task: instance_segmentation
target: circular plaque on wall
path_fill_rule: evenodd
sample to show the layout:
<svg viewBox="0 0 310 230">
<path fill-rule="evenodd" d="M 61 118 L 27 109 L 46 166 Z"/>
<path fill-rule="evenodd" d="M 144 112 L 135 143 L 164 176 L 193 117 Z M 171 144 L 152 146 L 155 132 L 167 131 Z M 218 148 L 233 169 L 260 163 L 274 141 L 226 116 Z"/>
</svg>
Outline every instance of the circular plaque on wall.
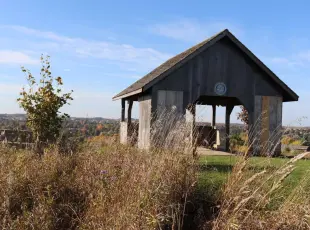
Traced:
<svg viewBox="0 0 310 230">
<path fill-rule="evenodd" d="M 218 83 L 217 82 L 214 88 L 215 93 L 218 95 L 224 95 L 226 93 L 227 89 L 225 84 L 221 82 Z"/>
</svg>

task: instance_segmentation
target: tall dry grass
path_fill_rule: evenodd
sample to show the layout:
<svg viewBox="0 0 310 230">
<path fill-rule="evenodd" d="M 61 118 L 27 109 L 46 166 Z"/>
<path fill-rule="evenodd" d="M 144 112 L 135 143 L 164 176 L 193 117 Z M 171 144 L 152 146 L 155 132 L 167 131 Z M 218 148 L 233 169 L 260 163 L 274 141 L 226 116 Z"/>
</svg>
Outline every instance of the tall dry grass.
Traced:
<svg viewBox="0 0 310 230">
<path fill-rule="evenodd" d="M 215 219 L 206 223 L 203 229 L 224 230 L 228 229 L 261 230 L 265 229 L 274 230 L 297 230 L 310 229 L 310 171 L 305 172 L 304 176 L 292 190 L 284 182 L 288 176 L 292 175 L 296 163 L 310 153 L 302 153 L 278 167 L 270 167 L 270 158 L 266 157 L 259 165 L 253 165 L 249 156 L 249 152 L 240 156 L 229 177 L 227 183 L 225 183 L 222 189 L 222 194 L 219 200 L 220 208 Z M 275 156 L 274 152 L 278 147 L 281 141 L 277 136 L 281 134 L 282 130 L 279 126 L 265 145 L 260 148 L 260 154 L 264 156 Z M 249 133 L 251 143 L 245 143 L 250 146 L 255 143 L 260 135 L 255 128 L 258 125 L 254 125 L 253 129 Z M 282 192 L 286 190 L 286 194 Z"/>
<path fill-rule="evenodd" d="M 81 151 L 68 155 L 59 154 L 55 149 L 47 150 L 43 157 L 39 157 L 30 151 L 16 151 L 2 147 L 0 151 L 0 229 L 163 229 L 167 228 L 176 229 L 182 229 L 186 203 L 196 181 L 196 163 L 190 154 L 183 154 L 188 150 L 182 142 L 178 143 L 179 138 L 172 138 L 179 132 L 168 134 L 169 138 L 158 147 L 148 151 L 141 151 L 135 148 L 127 146 L 121 146 L 115 138 L 97 138 L 85 144 Z M 178 148 L 165 149 L 165 146 L 178 146 Z M 177 127 L 183 128 L 180 122 Z M 184 146 L 183 150 L 179 146 Z"/>
<path fill-rule="evenodd" d="M 144 152 L 133 147 L 120 145 L 116 138 L 101 137 L 92 139 L 76 152 L 70 154 L 51 148 L 41 158 L 30 151 L 18 151 L 1 147 L 0 152 L 0 229 L 183 229 L 187 208 L 187 204 L 200 199 L 195 197 L 197 166 L 197 161 L 192 157 L 194 140 L 190 130 L 193 123 L 187 122 L 174 111 L 167 111 L 156 115 L 156 120 L 153 124 L 151 140 L 153 147 Z M 217 230 L 228 229 L 288 229 L 309 229 L 310 207 L 310 177 L 304 177 L 296 188 L 288 194 L 278 206 L 273 204 L 280 198 L 274 195 L 284 186 L 284 180 L 294 171 L 294 163 L 304 156 L 300 155 L 278 168 L 268 168 L 268 164 L 254 169 L 249 157 L 246 153 L 235 166 L 222 190 L 219 202 L 219 211 L 210 214 L 213 218 L 200 228 Z M 272 156 L 278 144 L 271 138 L 269 143 L 261 148 L 261 153 L 266 156 Z M 252 130 L 248 139 L 255 143 L 259 135 Z M 198 210 L 194 218 L 205 218 Z M 192 203 L 190 209 L 195 209 L 199 204 Z"/>
<path fill-rule="evenodd" d="M 286 188 L 283 182 L 294 170 L 294 163 L 308 153 L 304 153 L 290 160 L 278 168 L 268 168 L 267 166 L 257 170 L 253 169 L 253 165 L 249 164 L 249 158 L 242 158 L 235 166 L 227 182 L 223 188 L 223 193 L 220 199 L 220 210 L 215 220 L 205 224 L 205 229 L 223 230 L 226 229 L 250 229 L 257 230 L 265 229 L 276 230 L 281 229 L 286 230 L 293 230 L 310 229 L 310 173 L 308 172 L 293 190 L 284 196 L 280 191 Z M 279 204 L 278 200 L 282 200 Z"/>
</svg>

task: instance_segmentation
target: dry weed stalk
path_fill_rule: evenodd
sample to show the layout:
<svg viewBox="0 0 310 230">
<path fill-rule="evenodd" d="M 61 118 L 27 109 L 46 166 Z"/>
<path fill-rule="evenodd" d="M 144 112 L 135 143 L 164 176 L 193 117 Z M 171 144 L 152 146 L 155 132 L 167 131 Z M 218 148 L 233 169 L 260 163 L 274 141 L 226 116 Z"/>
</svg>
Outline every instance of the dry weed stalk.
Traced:
<svg viewBox="0 0 310 230">
<path fill-rule="evenodd" d="M 280 207 L 275 207 L 271 208 L 275 199 L 275 195 L 283 185 L 284 180 L 292 173 L 295 168 L 294 165 L 297 161 L 305 157 L 308 153 L 299 154 L 295 157 L 276 169 L 271 169 L 266 166 L 258 171 L 254 171 L 247 153 L 240 157 L 223 189 L 223 193 L 221 199 L 221 205 L 219 213 L 217 217 L 213 222 L 213 230 L 232 229 L 268 229 L 272 230 L 283 229 L 294 229 L 298 230 L 305 229 L 309 229 L 310 203 L 308 202 L 310 199 L 309 186 L 310 182 L 309 177 L 304 177 L 295 190 L 288 196 Z M 269 142 L 261 148 L 263 155 L 272 156 L 274 151 L 279 143 L 274 143 L 274 138 L 270 138 Z M 254 138 L 248 138 L 254 142 L 258 140 Z M 248 135 L 254 135 L 255 131 L 253 131 Z M 269 160 L 266 157 L 266 162 Z"/>
<path fill-rule="evenodd" d="M 185 206 L 192 191 L 196 180 L 196 163 L 190 154 L 183 154 L 187 147 L 184 143 L 184 139 L 180 138 L 180 133 L 184 132 L 186 125 L 180 121 L 174 120 L 175 124 L 171 123 L 166 138 L 160 140 L 157 147 L 146 152 L 127 146 L 120 146 L 115 138 L 101 137 L 88 142 L 82 151 L 68 156 L 62 155 L 51 149 L 41 158 L 30 152 L 13 152 L 7 149 L 0 149 L 0 229 L 163 229 L 168 226 L 173 229 L 182 229 Z M 165 131 L 169 122 L 164 125 L 156 127 Z"/>
</svg>

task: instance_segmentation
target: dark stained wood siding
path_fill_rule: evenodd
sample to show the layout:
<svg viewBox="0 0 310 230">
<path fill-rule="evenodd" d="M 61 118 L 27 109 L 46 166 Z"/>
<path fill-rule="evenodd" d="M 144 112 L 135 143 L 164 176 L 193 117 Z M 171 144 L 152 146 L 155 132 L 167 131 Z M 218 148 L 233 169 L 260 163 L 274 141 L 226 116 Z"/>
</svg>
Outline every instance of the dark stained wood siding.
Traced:
<svg viewBox="0 0 310 230">
<path fill-rule="evenodd" d="M 278 96 L 282 94 L 283 92 L 277 88 L 275 83 L 264 73 L 245 55 L 228 39 L 223 39 L 218 42 L 200 54 L 159 82 L 153 86 L 152 91 L 153 98 L 157 98 L 157 90 L 166 90 L 183 91 L 183 102 L 184 108 L 189 104 L 197 100 L 201 95 L 210 96 L 217 96 L 214 91 L 215 84 L 219 82 L 226 83 L 227 91 L 224 96 L 238 98 L 247 108 L 250 112 L 254 112 L 254 95 Z M 154 107 L 157 103 L 153 102 Z"/>
<path fill-rule="evenodd" d="M 183 112 L 183 92 L 181 91 L 175 91 L 159 90 L 157 94 L 157 111 L 159 114 L 171 111 L 171 108 L 172 110 L 174 106 L 178 114 L 182 114 Z"/>
</svg>

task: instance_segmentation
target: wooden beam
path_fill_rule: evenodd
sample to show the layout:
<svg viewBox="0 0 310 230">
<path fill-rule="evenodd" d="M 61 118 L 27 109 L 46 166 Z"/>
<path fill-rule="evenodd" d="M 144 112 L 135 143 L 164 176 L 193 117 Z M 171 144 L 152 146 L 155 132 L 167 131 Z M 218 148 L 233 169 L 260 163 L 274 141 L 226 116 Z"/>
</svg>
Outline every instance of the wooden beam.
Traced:
<svg viewBox="0 0 310 230">
<path fill-rule="evenodd" d="M 216 125 L 216 105 L 212 105 L 212 127 L 214 128 Z"/>
<path fill-rule="evenodd" d="M 262 102 L 261 127 L 261 132 L 260 143 L 265 149 L 268 144 L 268 143 L 270 136 L 270 120 L 269 122 L 270 116 L 270 97 L 268 96 L 262 96 Z"/>
<path fill-rule="evenodd" d="M 131 120 L 132 112 L 133 101 L 131 100 L 129 100 L 128 103 L 128 114 L 127 118 L 128 124 L 131 124 Z"/>
<path fill-rule="evenodd" d="M 122 98 L 121 103 L 121 120 L 122 122 L 125 121 L 125 99 Z"/>
<path fill-rule="evenodd" d="M 226 142 L 225 151 L 229 152 L 230 142 L 230 137 L 229 139 L 230 131 L 230 116 L 232 111 L 234 107 L 234 105 L 227 105 L 226 108 L 225 125 L 226 133 L 225 131 L 226 138 Z"/>
</svg>

